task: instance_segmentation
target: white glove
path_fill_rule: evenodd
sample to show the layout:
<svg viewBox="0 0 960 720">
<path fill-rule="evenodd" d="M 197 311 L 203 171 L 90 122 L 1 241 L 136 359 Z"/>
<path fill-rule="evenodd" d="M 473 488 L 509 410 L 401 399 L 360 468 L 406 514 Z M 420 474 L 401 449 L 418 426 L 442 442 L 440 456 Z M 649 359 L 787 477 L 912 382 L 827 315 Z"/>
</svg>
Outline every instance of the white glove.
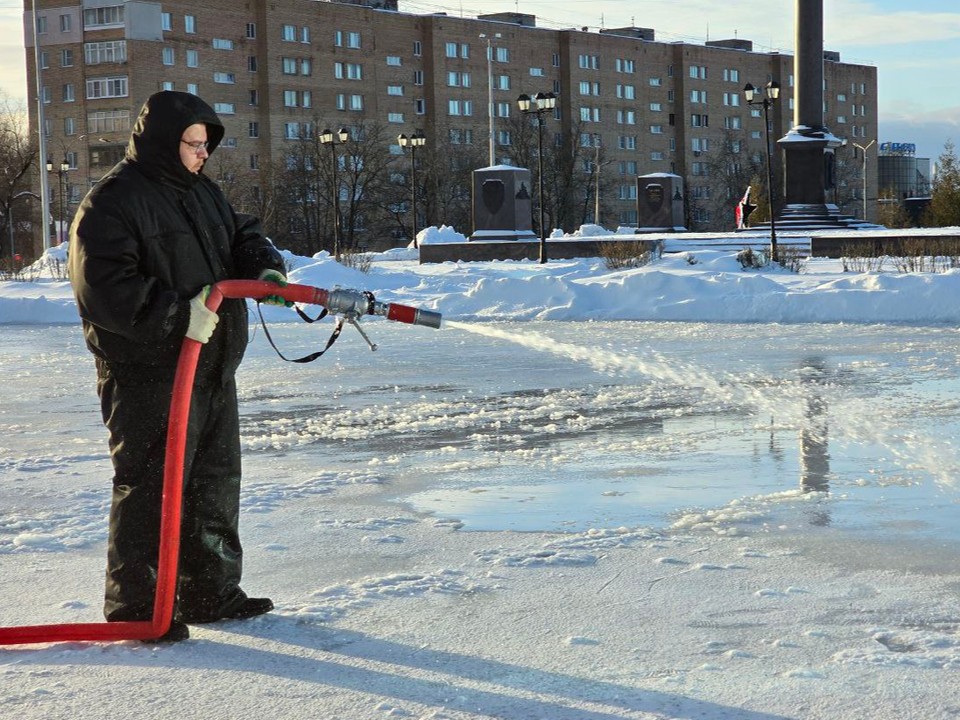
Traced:
<svg viewBox="0 0 960 720">
<path fill-rule="evenodd" d="M 287 278 L 282 272 L 272 269 L 266 269 L 260 273 L 258 280 L 271 282 L 281 287 L 287 286 Z M 265 304 L 291 307 L 295 303 L 286 300 L 282 297 L 278 295 L 268 295 L 259 300 Z"/>
<path fill-rule="evenodd" d="M 210 291 L 210 285 L 203 288 L 199 294 L 190 300 L 190 314 L 189 323 L 186 333 L 187 337 L 204 344 L 208 342 L 219 320 L 219 315 L 206 307 L 205 301 Z"/>
</svg>

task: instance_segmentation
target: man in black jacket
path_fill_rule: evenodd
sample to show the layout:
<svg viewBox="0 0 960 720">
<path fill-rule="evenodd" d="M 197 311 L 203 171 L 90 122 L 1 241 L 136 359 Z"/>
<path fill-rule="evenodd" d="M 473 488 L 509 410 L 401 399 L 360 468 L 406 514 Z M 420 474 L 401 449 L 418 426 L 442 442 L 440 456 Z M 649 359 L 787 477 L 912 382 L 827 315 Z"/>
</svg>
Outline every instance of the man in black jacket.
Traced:
<svg viewBox="0 0 960 720">
<path fill-rule="evenodd" d="M 173 623 L 164 640 L 184 640 L 190 635 L 186 624 L 251 617 L 268 612 L 274 606 L 268 598 L 249 598 L 240 588 L 242 553 L 238 531 L 241 460 L 235 374 L 247 344 L 247 313 L 244 299 L 226 299 L 216 315 L 203 305 L 209 286 L 222 279 L 259 278 L 285 283 L 283 260 L 254 218 L 234 212 L 219 187 L 202 173 L 204 164 L 223 138 L 224 128 L 211 106 L 192 94 L 164 90 L 145 102 L 131 135 L 124 159 L 99 181 L 82 202 L 71 229 L 69 271 L 88 347 L 95 357 L 102 416 L 107 429 L 114 472 L 104 611 L 107 621 L 148 620 L 152 617 L 156 580 L 166 432 L 174 376 L 184 336 L 204 343 L 198 362 L 186 440 L 182 533 L 178 570 L 178 601 Z"/>
</svg>

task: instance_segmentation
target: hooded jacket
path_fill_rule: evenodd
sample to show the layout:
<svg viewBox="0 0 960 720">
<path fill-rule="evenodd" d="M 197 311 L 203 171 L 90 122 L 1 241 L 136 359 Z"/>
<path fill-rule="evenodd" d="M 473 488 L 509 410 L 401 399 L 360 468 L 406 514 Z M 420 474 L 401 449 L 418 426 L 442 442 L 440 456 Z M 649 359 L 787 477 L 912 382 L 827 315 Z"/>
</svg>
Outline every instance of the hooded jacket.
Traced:
<svg viewBox="0 0 960 720">
<path fill-rule="evenodd" d="M 125 157 L 91 189 L 79 208 L 71 228 L 68 269 L 89 350 L 98 358 L 98 373 L 133 382 L 172 379 L 189 321 L 189 300 L 208 285 L 224 279 L 253 279 L 266 269 L 284 270 L 282 257 L 263 234 L 257 219 L 234 212 L 219 187 L 202 173 L 190 173 L 180 159 L 180 141 L 185 128 L 198 123 L 206 124 L 209 155 L 215 151 L 224 135 L 224 127 L 211 107 L 198 97 L 184 92 L 164 91 L 152 95 L 143 106 L 130 137 Z M 220 320 L 209 342 L 202 349 L 197 370 L 197 383 L 229 380 L 241 361 L 247 340 L 246 301 L 225 299 L 218 312 Z"/>
</svg>

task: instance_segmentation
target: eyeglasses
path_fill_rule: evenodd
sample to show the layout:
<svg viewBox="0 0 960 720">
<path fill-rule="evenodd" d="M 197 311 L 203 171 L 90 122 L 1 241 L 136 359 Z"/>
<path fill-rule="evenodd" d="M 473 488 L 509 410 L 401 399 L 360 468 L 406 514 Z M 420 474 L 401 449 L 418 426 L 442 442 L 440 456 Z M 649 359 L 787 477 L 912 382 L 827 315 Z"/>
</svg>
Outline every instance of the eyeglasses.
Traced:
<svg viewBox="0 0 960 720">
<path fill-rule="evenodd" d="M 209 144 L 208 141 L 189 141 L 181 140 L 181 143 L 188 145 L 194 152 L 198 154 L 202 150 L 207 150 Z"/>
</svg>

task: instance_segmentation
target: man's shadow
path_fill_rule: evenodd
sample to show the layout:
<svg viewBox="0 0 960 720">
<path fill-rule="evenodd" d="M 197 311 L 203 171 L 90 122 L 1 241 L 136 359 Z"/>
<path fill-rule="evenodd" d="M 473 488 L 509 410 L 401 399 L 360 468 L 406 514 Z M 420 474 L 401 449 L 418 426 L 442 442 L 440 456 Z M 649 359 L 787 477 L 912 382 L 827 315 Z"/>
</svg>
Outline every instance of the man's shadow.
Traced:
<svg viewBox="0 0 960 720">
<path fill-rule="evenodd" d="M 623 720 L 623 712 L 668 712 L 673 719 L 734 717 L 738 720 L 792 720 L 786 716 L 742 709 L 674 694 L 637 688 L 562 674 L 480 657 L 408 645 L 349 630 L 333 629 L 276 614 L 252 621 L 227 623 L 208 626 L 224 635 L 242 635 L 276 645 L 289 645 L 289 652 L 248 647 L 216 639 L 201 638 L 169 646 L 156 646 L 149 653 L 137 642 L 118 644 L 105 653 L 103 644 L 70 643 L 41 648 L 0 649 L 0 657 L 16 655 L 16 665 L 95 665 L 118 667 L 136 666 L 220 672 L 224 670 L 328 686 L 358 693 L 473 714 L 515 720 L 526 718 L 546 720 Z M 457 683 L 457 677 L 477 683 L 502 686 L 503 690 L 468 687 Z M 454 679 L 432 679 L 403 673 L 404 667 Z M 361 667 L 337 658 L 371 661 L 381 668 Z M 594 705 L 591 709 L 570 707 L 570 701 Z M 398 666 L 395 672 L 382 669 L 386 665 Z"/>
</svg>

